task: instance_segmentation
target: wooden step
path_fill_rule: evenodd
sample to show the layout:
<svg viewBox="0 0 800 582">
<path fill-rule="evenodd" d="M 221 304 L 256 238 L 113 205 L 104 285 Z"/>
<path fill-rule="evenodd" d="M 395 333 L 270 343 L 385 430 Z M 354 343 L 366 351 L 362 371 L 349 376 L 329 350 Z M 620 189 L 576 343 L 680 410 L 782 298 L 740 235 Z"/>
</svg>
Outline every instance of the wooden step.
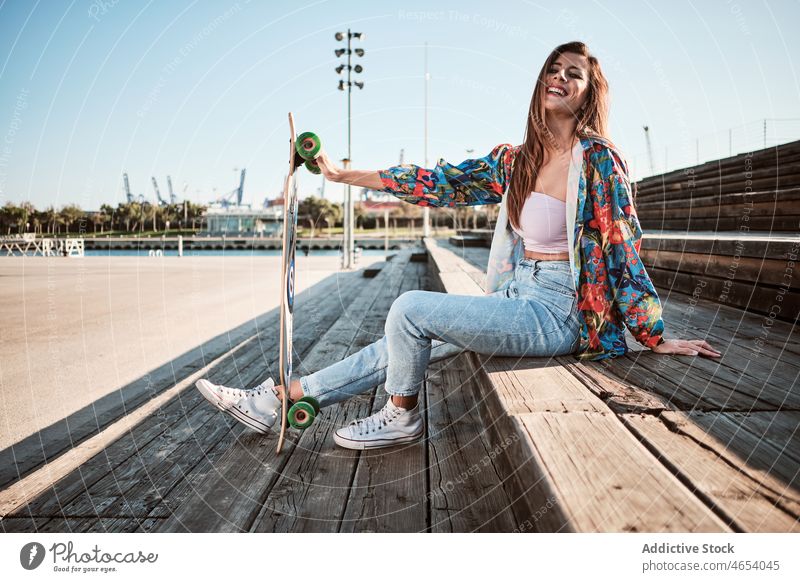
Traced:
<svg viewBox="0 0 800 582">
<path fill-rule="evenodd" d="M 293 430 L 287 431 L 287 439 L 280 455 L 275 453 L 276 434 L 262 435 L 249 430 L 229 448 L 221 458 L 216 461 L 214 470 L 199 484 L 193 497 L 185 501 L 158 530 L 164 532 L 188 531 L 193 532 L 251 531 L 257 522 L 263 521 L 262 512 L 274 505 L 265 501 L 282 476 L 292 473 L 288 467 L 299 440 L 326 429 L 330 430 L 331 415 L 338 411 L 338 407 L 328 407 L 308 430 L 300 433 Z M 354 336 L 376 300 L 392 286 L 392 281 L 400 281 L 411 254 L 405 251 L 386 265 L 378 276 L 362 286 L 345 311 L 319 338 L 303 362 L 304 374 L 345 356 Z M 350 410 L 364 414 L 368 409 Z M 324 515 L 320 514 L 320 522 L 325 523 Z M 351 409 L 359 408 L 351 402 Z"/>
<path fill-rule="evenodd" d="M 748 362 L 767 356 L 780 368 L 782 359 L 794 357 L 776 350 L 748 356 L 740 348 L 718 360 L 659 356 L 627 339 L 632 350 L 626 356 L 600 362 L 583 362 L 571 356 L 552 358 L 489 358 L 471 353 L 478 380 L 482 418 L 495 445 L 505 452 L 495 460 L 514 505 L 522 529 L 537 531 L 800 531 L 797 508 L 800 461 L 793 452 L 797 446 L 795 430 L 800 402 L 797 374 L 748 374 Z M 482 294 L 474 265 L 460 257 L 461 250 L 441 241 L 428 241 L 432 268 L 431 279 L 445 290 L 465 294 Z M 687 295 L 673 294 L 664 310 L 668 338 L 688 304 Z M 703 316 L 707 322 L 716 306 L 707 300 L 693 301 L 689 321 Z M 733 326 L 736 309 L 724 305 L 725 315 Z M 709 337 L 711 344 L 726 352 L 724 343 Z M 799 339 L 792 328 L 790 346 Z M 786 325 L 776 321 L 776 335 Z"/>
<path fill-rule="evenodd" d="M 800 235 L 784 236 L 753 233 L 722 233 L 702 234 L 661 231 L 645 233 L 640 254 L 649 275 L 658 287 L 729 305 L 789 322 L 795 321 L 800 313 L 800 280 L 792 266 L 800 255 Z"/>
<path fill-rule="evenodd" d="M 776 147 L 709 162 L 659 176 L 649 177 L 635 184 L 635 203 L 639 220 L 644 229 L 736 231 L 742 228 L 796 233 L 800 217 L 800 140 Z"/>
<path fill-rule="evenodd" d="M 225 417 L 207 404 L 200 394 L 192 386 L 179 396 L 168 402 L 159 412 L 132 429 L 129 434 L 109 445 L 86 463 L 48 488 L 24 507 L 7 516 L 0 522 L 7 531 L 94 531 L 101 526 L 110 528 L 112 519 L 120 519 L 120 531 L 127 531 L 134 521 L 139 521 L 143 527 L 151 527 L 169 514 L 169 504 L 177 505 L 192 492 L 198 478 L 212 468 L 213 459 L 234 437 L 240 426 L 237 422 L 219 423 Z M 277 366 L 278 314 L 275 310 L 260 320 L 262 333 L 244 339 L 245 345 L 210 371 L 208 377 L 214 382 L 245 387 L 258 383 Z M 320 332 L 338 318 L 344 304 L 336 291 L 347 297 L 362 284 L 354 273 L 341 273 L 296 296 L 296 312 L 315 310 L 318 317 L 298 320 L 294 338 L 296 351 L 301 358 L 319 338 Z M 216 419 L 202 439 L 194 431 Z M 157 479 L 141 479 L 142 474 L 158 475 Z"/>
</svg>

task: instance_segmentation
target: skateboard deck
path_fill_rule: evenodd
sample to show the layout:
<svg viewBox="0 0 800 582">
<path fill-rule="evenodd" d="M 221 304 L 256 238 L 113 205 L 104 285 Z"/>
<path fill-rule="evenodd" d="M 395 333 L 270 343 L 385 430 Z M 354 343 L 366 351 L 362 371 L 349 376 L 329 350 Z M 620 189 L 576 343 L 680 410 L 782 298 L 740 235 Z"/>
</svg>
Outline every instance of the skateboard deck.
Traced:
<svg viewBox="0 0 800 582">
<path fill-rule="evenodd" d="M 291 383 L 292 371 L 292 342 L 297 222 L 298 199 L 296 190 L 293 186 L 295 169 L 303 164 L 313 173 L 318 174 L 320 171 L 315 159 L 320 149 L 319 137 L 309 132 L 296 136 L 293 113 L 289 112 L 288 116 L 290 132 L 289 170 L 285 180 L 283 193 L 284 207 L 281 289 L 279 378 L 283 389 L 281 397 L 281 424 L 276 453 L 280 453 L 285 439 L 287 423 L 302 429 L 309 427 L 319 410 L 319 404 L 314 398 L 304 397 L 288 409 L 288 394 Z"/>
</svg>

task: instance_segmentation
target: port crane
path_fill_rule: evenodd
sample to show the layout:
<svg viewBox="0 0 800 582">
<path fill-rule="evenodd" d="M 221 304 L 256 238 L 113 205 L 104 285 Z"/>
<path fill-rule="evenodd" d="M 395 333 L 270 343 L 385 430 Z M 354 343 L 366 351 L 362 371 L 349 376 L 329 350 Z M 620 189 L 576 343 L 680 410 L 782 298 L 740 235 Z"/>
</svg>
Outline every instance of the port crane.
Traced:
<svg viewBox="0 0 800 582">
<path fill-rule="evenodd" d="M 171 180 L 171 178 L 168 174 L 167 179 L 167 180 L 169 195 L 170 204 L 174 205 L 177 204 L 177 197 L 174 192 Z"/>
<path fill-rule="evenodd" d="M 158 204 L 161 206 L 165 206 L 169 204 L 162 198 L 162 197 L 155 177 L 152 177 L 152 182 L 155 192 Z"/>
<path fill-rule="evenodd" d="M 139 194 L 138 197 L 134 196 L 131 192 L 129 184 L 129 179 L 127 173 L 123 173 L 123 178 L 124 184 L 127 203 L 132 203 L 136 201 L 143 203 L 145 199 L 143 194 Z"/>
<path fill-rule="evenodd" d="M 129 179 L 127 173 L 123 173 L 123 178 L 125 190 L 127 201 L 128 203 L 132 203 L 134 200 L 134 198 L 130 190 L 129 181 Z"/>
<path fill-rule="evenodd" d="M 246 171 L 246 169 L 241 169 L 239 187 L 231 191 L 218 198 L 215 202 L 220 204 L 224 207 L 232 205 L 241 206 L 243 195 L 243 189 Z"/>
</svg>

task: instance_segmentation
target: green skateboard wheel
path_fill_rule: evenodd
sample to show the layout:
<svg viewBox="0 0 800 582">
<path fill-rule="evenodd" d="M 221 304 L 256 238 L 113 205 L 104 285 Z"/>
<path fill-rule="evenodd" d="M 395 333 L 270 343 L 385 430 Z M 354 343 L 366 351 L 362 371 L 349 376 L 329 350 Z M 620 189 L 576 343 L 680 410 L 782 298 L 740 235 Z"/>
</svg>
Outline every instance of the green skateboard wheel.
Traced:
<svg viewBox="0 0 800 582">
<path fill-rule="evenodd" d="M 304 396 L 297 401 L 299 402 L 307 402 L 313 406 L 315 414 L 315 416 L 319 414 L 320 410 L 320 406 L 318 401 L 314 398 L 310 396 Z"/>
<path fill-rule="evenodd" d="M 304 429 L 308 427 L 313 423 L 315 416 L 314 407 L 309 402 L 299 401 L 289 409 L 288 416 L 288 420 L 291 426 L 298 429 Z"/>
<path fill-rule="evenodd" d="M 313 174 L 320 174 L 321 170 L 316 160 L 310 159 L 305 161 L 305 166 L 307 170 Z"/>
<path fill-rule="evenodd" d="M 317 156 L 321 149 L 321 141 L 317 135 L 311 132 L 304 132 L 297 137 L 296 144 L 297 152 L 305 159 L 309 160 Z"/>
</svg>

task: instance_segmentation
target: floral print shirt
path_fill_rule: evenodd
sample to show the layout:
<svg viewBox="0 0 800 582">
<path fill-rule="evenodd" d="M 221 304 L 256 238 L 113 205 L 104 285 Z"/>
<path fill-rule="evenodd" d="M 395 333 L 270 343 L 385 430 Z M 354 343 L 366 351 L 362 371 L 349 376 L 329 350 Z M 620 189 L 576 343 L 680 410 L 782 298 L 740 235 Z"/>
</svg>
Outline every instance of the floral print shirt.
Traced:
<svg viewBox="0 0 800 582">
<path fill-rule="evenodd" d="M 567 189 L 567 230 L 570 240 L 570 262 L 581 321 L 580 340 L 576 355 L 578 359 L 599 360 L 626 354 L 625 327 L 643 346 L 652 347 L 663 342 L 662 306 L 653 284 L 639 255 L 642 232 L 633 204 L 627 166 L 622 156 L 609 141 L 599 136 L 580 136 L 573 149 Z M 523 239 L 510 228 L 505 203 L 515 158 L 521 147 L 501 143 L 486 156 L 453 165 L 441 158 L 433 170 L 407 164 L 378 171 L 385 191 L 409 203 L 422 206 L 445 207 L 488 204 L 501 204 L 492 242 L 485 286 L 487 295 L 510 285 L 517 264 L 524 255 Z"/>
</svg>

